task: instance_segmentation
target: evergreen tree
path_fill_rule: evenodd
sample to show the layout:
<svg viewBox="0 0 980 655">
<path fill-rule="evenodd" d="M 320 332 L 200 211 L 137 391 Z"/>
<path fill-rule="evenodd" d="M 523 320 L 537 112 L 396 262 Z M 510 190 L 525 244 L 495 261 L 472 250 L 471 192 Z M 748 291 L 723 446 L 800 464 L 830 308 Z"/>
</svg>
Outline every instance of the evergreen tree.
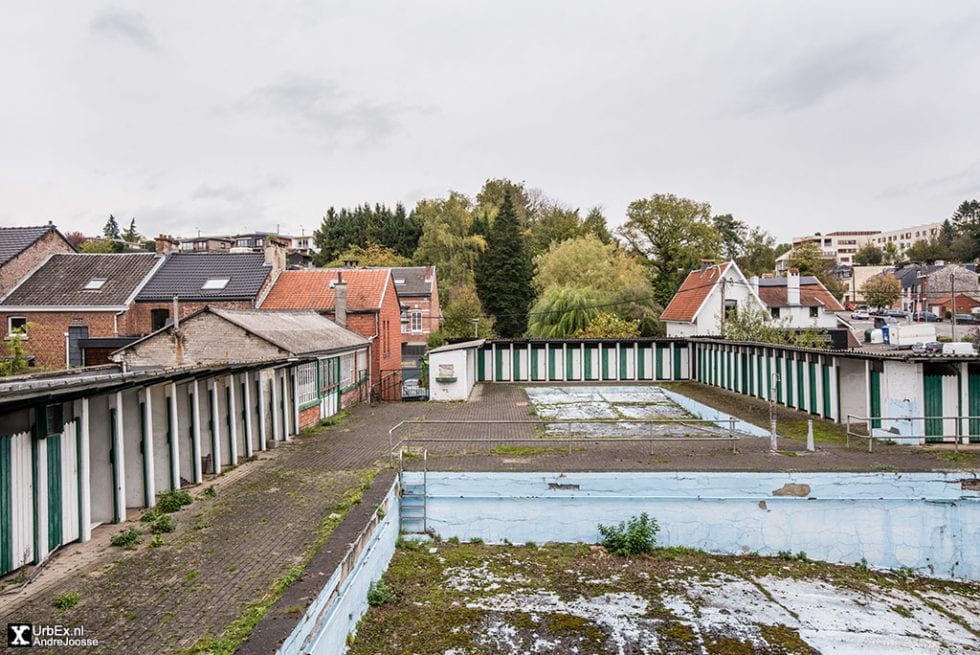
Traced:
<svg viewBox="0 0 980 655">
<path fill-rule="evenodd" d="M 116 220 L 111 213 L 103 229 L 103 236 L 107 239 L 120 239 L 120 229 Z"/>
<path fill-rule="evenodd" d="M 582 230 L 585 235 L 592 234 L 605 244 L 609 244 L 613 242 L 613 237 L 607 226 L 606 219 L 600 207 L 597 206 L 590 209 L 582 224 Z"/>
<path fill-rule="evenodd" d="M 531 283 L 533 272 L 533 267 L 514 206 L 508 193 L 491 227 L 486 249 L 480 258 L 476 278 L 477 292 L 485 310 L 495 318 L 496 331 L 503 337 L 508 338 L 522 336 L 527 326 L 527 312 L 534 295 Z"/>
<path fill-rule="evenodd" d="M 141 236 L 135 226 L 135 218 L 132 218 L 128 229 L 122 233 L 121 238 L 128 243 L 135 243 L 141 241 Z"/>
</svg>

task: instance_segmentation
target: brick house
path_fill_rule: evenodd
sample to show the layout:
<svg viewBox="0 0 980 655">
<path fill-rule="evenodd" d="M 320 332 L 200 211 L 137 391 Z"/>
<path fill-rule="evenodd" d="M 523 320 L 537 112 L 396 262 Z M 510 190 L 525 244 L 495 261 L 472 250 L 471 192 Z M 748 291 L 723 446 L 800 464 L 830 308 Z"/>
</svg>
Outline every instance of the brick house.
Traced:
<svg viewBox="0 0 980 655">
<path fill-rule="evenodd" d="M 165 259 L 155 254 L 132 253 L 128 254 L 53 254 L 0 301 L 0 329 L 5 339 L 14 328 L 26 326 L 26 349 L 38 365 L 53 367 L 81 366 L 107 362 L 101 358 L 86 357 L 85 348 L 99 349 L 98 338 L 114 340 L 131 334 L 127 328 L 126 314 L 137 294 Z M 103 345 L 113 350 L 123 344 L 111 340 Z"/>
<path fill-rule="evenodd" d="M 368 339 L 371 343 L 370 376 L 375 397 L 386 399 L 399 399 L 401 386 L 401 309 L 390 269 L 350 269 L 283 270 L 259 306 L 262 310 L 313 310 L 334 320 L 340 325 Z"/>
<path fill-rule="evenodd" d="M 23 227 L 0 227 L 0 298 L 5 295 L 51 254 L 60 253 L 74 253 L 75 249 L 52 223 L 45 226 Z"/>
<path fill-rule="evenodd" d="M 144 335 L 162 328 L 173 320 L 174 298 L 176 294 L 179 316 L 183 318 L 207 306 L 234 309 L 255 309 L 262 294 L 269 289 L 276 275 L 284 268 L 285 260 L 282 250 L 271 247 L 264 252 L 228 253 L 174 253 L 169 255 L 160 267 L 136 296 L 135 301 L 127 317 L 127 329 L 129 334 Z"/>
<path fill-rule="evenodd" d="M 417 379 L 419 374 L 419 362 L 424 358 L 427 348 L 427 339 L 430 334 L 439 330 L 442 321 L 437 277 L 435 265 L 415 267 L 396 267 L 391 269 L 401 306 L 401 333 L 403 378 L 408 379 Z"/>
</svg>

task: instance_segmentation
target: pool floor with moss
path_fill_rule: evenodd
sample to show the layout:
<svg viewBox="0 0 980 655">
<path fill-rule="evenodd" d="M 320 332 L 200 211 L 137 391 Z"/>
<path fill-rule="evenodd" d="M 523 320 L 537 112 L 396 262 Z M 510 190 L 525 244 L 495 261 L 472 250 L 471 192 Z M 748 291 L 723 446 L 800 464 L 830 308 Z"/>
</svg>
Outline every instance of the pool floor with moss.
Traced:
<svg viewBox="0 0 980 655">
<path fill-rule="evenodd" d="M 807 561 L 805 553 L 782 553 L 780 557 L 717 556 L 685 548 L 659 549 L 652 554 L 626 558 L 610 555 L 603 547 L 578 544 L 491 546 L 480 543 L 401 542 L 383 580 L 385 603 L 370 608 L 350 643 L 349 654 L 483 655 L 716 654 L 800 654 L 829 653 L 954 655 L 980 654 L 980 584 L 920 578 L 902 572 L 882 573 L 863 566 L 842 566 Z"/>
</svg>

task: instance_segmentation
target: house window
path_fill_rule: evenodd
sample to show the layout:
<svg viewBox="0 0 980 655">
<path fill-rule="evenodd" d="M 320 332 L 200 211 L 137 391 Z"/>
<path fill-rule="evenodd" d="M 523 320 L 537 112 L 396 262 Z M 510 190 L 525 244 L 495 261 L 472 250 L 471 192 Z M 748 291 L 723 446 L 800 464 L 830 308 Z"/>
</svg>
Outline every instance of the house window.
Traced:
<svg viewBox="0 0 980 655">
<path fill-rule="evenodd" d="M 86 283 L 83 289 L 87 291 L 97 291 L 101 289 L 107 280 L 103 278 L 93 278 Z"/>
<path fill-rule="evenodd" d="M 256 246 L 259 247 L 263 246 L 263 241 L 265 241 L 261 238 L 257 238 L 256 241 Z"/>
<path fill-rule="evenodd" d="M 170 319 L 170 309 L 152 309 L 150 313 L 151 323 L 151 331 L 156 331 L 166 326 Z"/>
<path fill-rule="evenodd" d="M 246 239 L 238 239 L 236 242 L 236 247 L 249 247 L 249 239 L 245 238 Z"/>
<path fill-rule="evenodd" d="M 411 314 L 411 329 L 413 333 L 420 333 L 422 330 L 422 310 L 414 310 Z"/>
<path fill-rule="evenodd" d="M 319 360 L 320 374 L 320 387 L 321 395 L 325 395 L 333 389 L 337 384 L 337 373 L 334 358 Z"/>
<path fill-rule="evenodd" d="M 317 376 L 317 362 L 307 362 L 296 367 L 297 401 L 301 406 L 314 403 L 319 399 L 316 382 Z"/>
<path fill-rule="evenodd" d="M 776 319 L 780 318 L 780 308 L 778 307 L 771 307 L 770 309 L 771 317 Z"/>
<path fill-rule="evenodd" d="M 737 301 L 733 300 L 726 300 L 725 303 L 724 315 L 726 320 L 733 318 L 737 316 Z"/>
<path fill-rule="evenodd" d="M 12 316 L 8 318 L 8 336 L 15 336 L 15 331 L 19 331 L 19 337 L 27 339 L 27 321 L 26 317 L 18 316 Z"/>
<path fill-rule="evenodd" d="M 340 369 L 341 367 L 341 378 L 340 383 L 342 391 L 353 385 L 354 379 L 354 354 L 346 354 L 341 357 Z"/>
<path fill-rule="evenodd" d="M 401 312 L 401 317 L 400 321 L 401 327 L 401 333 L 405 334 L 409 332 L 409 325 L 410 321 L 407 310 Z"/>
<path fill-rule="evenodd" d="M 203 290 L 218 290 L 226 288 L 231 278 L 211 278 L 204 283 L 201 288 Z"/>
<path fill-rule="evenodd" d="M 180 249 L 183 250 L 193 250 L 195 246 L 195 242 L 181 242 L 180 245 Z"/>
<path fill-rule="evenodd" d="M 809 316 L 812 318 L 817 318 L 819 314 L 819 307 L 815 306 L 811 306 L 809 309 Z"/>
</svg>

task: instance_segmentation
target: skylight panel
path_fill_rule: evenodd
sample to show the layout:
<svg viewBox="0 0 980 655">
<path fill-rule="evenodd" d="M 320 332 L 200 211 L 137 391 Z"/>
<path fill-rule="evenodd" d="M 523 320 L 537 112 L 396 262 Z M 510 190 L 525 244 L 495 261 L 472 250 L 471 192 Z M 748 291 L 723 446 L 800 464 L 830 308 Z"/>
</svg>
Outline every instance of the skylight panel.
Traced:
<svg viewBox="0 0 980 655">
<path fill-rule="evenodd" d="M 97 291 L 101 289 L 107 280 L 103 278 L 93 278 L 87 282 L 83 289 L 87 291 Z"/>
<path fill-rule="evenodd" d="M 210 278 L 201 287 L 202 290 L 220 290 L 226 288 L 231 278 Z"/>
</svg>

